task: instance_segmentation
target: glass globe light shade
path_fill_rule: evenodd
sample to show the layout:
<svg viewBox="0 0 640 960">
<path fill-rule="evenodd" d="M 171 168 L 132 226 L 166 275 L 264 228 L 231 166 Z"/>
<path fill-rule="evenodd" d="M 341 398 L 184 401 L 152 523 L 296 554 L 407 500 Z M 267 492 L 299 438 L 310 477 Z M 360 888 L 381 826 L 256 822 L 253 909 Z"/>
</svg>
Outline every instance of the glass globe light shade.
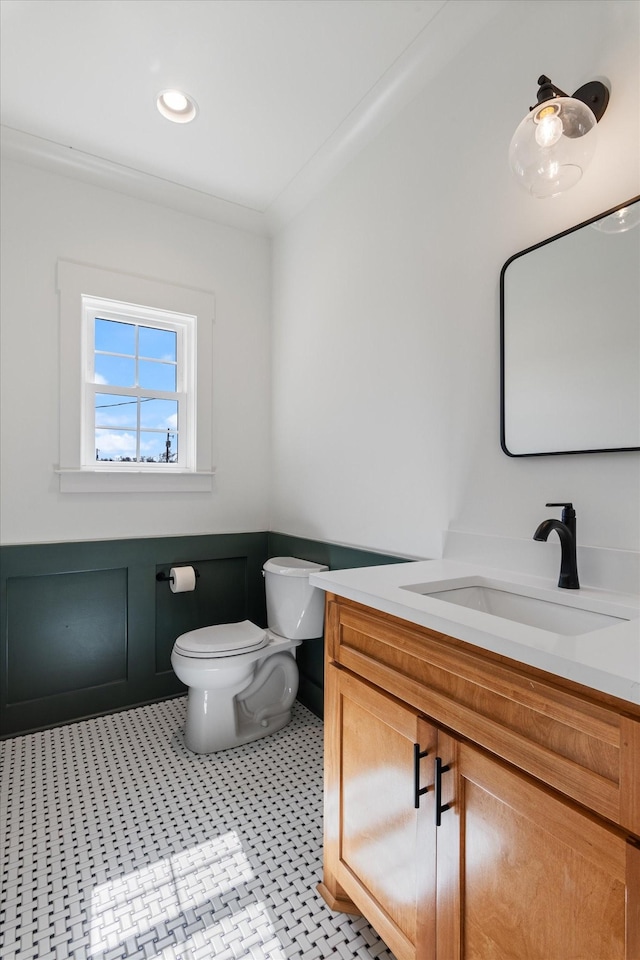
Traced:
<svg viewBox="0 0 640 960">
<path fill-rule="evenodd" d="M 553 197 L 572 187 L 578 182 L 593 156 L 597 138 L 597 121 L 591 109 L 580 100 L 570 97 L 556 97 L 539 104 L 528 114 L 516 129 L 509 148 L 509 162 L 516 179 L 529 194 L 538 198 Z"/>
<path fill-rule="evenodd" d="M 608 216 L 597 221 L 592 224 L 593 228 L 605 234 L 614 234 L 623 233 L 640 226 L 640 204 L 635 203 L 618 210 Z"/>
</svg>

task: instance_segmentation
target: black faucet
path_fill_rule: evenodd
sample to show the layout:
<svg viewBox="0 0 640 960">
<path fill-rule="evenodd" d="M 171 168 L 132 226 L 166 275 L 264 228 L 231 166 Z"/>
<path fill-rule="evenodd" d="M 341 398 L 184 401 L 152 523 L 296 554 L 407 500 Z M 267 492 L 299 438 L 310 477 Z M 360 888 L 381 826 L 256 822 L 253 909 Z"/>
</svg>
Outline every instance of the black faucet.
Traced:
<svg viewBox="0 0 640 960">
<path fill-rule="evenodd" d="M 576 548 L 576 514 L 571 503 L 547 503 L 546 506 L 563 506 L 562 520 L 548 519 L 541 522 L 533 535 L 533 539 L 539 541 L 546 541 L 551 531 L 556 530 L 560 539 L 561 549 L 561 565 L 558 586 L 563 588 L 574 589 L 579 589 Z"/>
</svg>

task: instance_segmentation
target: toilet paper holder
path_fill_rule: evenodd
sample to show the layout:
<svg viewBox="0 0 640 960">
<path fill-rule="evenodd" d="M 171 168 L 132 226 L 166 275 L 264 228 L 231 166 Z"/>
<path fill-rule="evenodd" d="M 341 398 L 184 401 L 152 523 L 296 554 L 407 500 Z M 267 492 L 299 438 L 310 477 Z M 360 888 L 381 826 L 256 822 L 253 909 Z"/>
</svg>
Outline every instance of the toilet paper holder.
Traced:
<svg viewBox="0 0 640 960">
<path fill-rule="evenodd" d="M 156 574 L 156 581 L 161 582 L 173 582 L 174 578 L 168 574 L 164 570 Z M 194 573 L 197 580 L 200 576 L 199 571 L 194 567 Z"/>
</svg>

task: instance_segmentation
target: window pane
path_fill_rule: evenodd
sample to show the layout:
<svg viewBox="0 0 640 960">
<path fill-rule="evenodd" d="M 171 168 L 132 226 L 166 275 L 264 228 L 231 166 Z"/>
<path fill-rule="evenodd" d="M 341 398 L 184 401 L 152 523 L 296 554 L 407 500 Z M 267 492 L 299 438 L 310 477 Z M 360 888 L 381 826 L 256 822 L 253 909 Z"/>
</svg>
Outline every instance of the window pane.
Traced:
<svg viewBox="0 0 640 960">
<path fill-rule="evenodd" d="M 176 392 L 176 366 L 172 364 L 150 361 L 139 360 L 139 386 L 144 389 L 149 389 Z"/>
<path fill-rule="evenodd" d="M 118 430 L 96 429 L 95 434 L 96 461 L 136 461 L 136 432 Z"/>
<path fill-rule="evenodd" d="M 135 386 L 135 360 L 109 356 L 108 355 L 96 354 L 95 359 L 95 369 L 94 382 L 105 385 L 122 386 L 131 387 Z"/>
<path fill-rule="evenodd" d="M 126 354 L 131 356 L 135 355 L 135 325 L 122 322 L 95 318 L 95 350 Z"/>
<path fill-rule="evenodd" d="M 95 394 L 95 427 L 113 427 L 137 429 L 137 399 L 119 395 L 101 394 Z"/>
<path fill-rule="evenodd" d="M 177 461 L 178 446 L 176 433 L 169 433 L 167 436 L 167 432 L 153 433 L 141 432 L 140 437 L 140 444 L 141 460 L 149 462 L 174 463 Z"/>
<path fill-rule="evenodd" d="M 159 399 L 149 399 L 143 398 L 140 402 L 140 424 L 141 428 L 153 429 L 169 429 L 175 432 L 177 428 L 178 404 L 176 401 L 172 401 Z"/>
<path fill-rule="evenodd" d="M 176 351 L 177 336 L 174 331 L 170 331 L 141 326 L 139 329 L 139 345 L 138 350 L 141 357 L 150 358 L 175 362 L 177 360 Z"/>
</svg>

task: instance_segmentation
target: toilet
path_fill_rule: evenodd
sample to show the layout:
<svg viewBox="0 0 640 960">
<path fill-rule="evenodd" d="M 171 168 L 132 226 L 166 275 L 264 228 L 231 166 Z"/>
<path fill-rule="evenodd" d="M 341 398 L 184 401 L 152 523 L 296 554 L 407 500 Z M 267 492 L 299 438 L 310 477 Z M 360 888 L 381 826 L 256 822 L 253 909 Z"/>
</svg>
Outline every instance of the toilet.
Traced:
<svg viewBox="0 0 640 960">
<path fill-rule="evenodd" d="M 327 566 L 291 557 L 277 557 L 266 561 L 263 567 L 265 582 L 268 626 L 266 630 L 249 621 L 209 626 L 184 633 L 175 640 L 171 656 L 171 664 L 178 678 L 188 687 L 187 714 L 184 732 L 185 746 L 194 753 L 209 753 L 240 745 L 268 735 L 285 726 L 289 722 L 298 687 L 298 669 L 295 658 L 295 648 L 305 641 L 323 636 L 324 592 L 308 584 L 311 572 L 327 570 Z"/>
</svg>

